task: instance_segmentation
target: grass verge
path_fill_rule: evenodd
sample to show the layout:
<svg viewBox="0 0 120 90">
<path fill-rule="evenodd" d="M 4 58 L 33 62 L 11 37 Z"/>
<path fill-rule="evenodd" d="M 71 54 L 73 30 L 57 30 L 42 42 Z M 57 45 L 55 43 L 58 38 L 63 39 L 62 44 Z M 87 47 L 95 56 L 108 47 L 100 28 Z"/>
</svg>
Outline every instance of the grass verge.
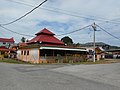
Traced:
<svg viewBox="0 0 120 90">
<path fill-rule="evenodd" d="M 31 63 L 21 61 L 19 60 L 6 58 L 0 58 L 0 62 L 4 63 L 8 63 L 21 64 L 29 64 Z"/>
<path fill-rule="evenodd" d="M 74 65 L 85 64 L 105 64 L 116 63 L 120 63 L 120 60 L 115 60 L 111 59 L 113 60 L 102 60 L 94 62 L 91 61 L 87 62 L 83 62 L 69 63 L 46 63 L 34 64 L 35 65 L 45 65 L 56 64 L 60 65 L 58 64 L 70 64 Z M 4 63 L 8 63 L 21 64 L 32 64 L 34 63 L 24 62 L 19 60 L 7 58 L 2 58 L 4 59 L 0 58 L 0 62 Z"/>
</svg>

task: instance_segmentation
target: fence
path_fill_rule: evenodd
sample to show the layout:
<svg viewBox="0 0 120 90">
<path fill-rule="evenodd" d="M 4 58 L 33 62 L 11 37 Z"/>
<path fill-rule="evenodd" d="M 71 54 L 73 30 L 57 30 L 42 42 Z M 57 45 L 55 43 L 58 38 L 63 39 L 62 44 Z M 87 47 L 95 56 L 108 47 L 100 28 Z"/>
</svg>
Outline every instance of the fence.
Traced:
<svg viewBox="0 0 120 90">
<path fill-rule="evenodd" d="M 86 55 L 72 55 L 60 56 L 61 55 L 53 56 L 48 56 L 44 55 L 46 56 L 42 56 L 41 55 L 40 60 L 47 60 L 49 62 L 62 63 L 68 63 L 81 62 L 86 61 L 87 57 L 86 59 Z"/>
</svg>

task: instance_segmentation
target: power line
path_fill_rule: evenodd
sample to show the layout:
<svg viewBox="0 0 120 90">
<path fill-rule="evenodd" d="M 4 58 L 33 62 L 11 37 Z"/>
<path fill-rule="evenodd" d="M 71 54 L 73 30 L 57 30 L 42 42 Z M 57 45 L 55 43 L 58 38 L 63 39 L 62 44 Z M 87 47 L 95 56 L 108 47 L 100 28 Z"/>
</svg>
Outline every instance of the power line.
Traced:
<svg viewBox="0 0 120 90">
<path fill-rule="evenodd" d="M 92 25 L 88 25 L 84 27 L 77 30 L 76 30 L 66 33 L 58 35 L 55 36 L 61 36 L 71 34 L 77 32 L 86 28 L 90 27 Z"/>
<path fill-rule="evenodd" d="M 41 8 L 39 9 L 47 10 L 47 11 L 59 13 L 71 16 L 82 18 L 91 20 L 102 21 L 100 20 L 99 20 L 92 18 L 82 16 L 73 14 L 65 13 L 67 12 L 71 12 L 66 10 L 60 9 L 58 10 L 66 11 L 64 12 L 58 11 L 45 8 Z M 10 1 L 12 2 L 19 3 L 17 4 L 22 4 L 27 6 L 34 7 L 34 5 L 29 4 L 21 2 L 15 1 Z M 54 9 L 58 9 L 59 8 L 52 8 Z"/>
<path fill-rule="evenodd" d="M 111 36 L 119 40 L 120 40 L 120 38 L 117 37 L 107 31 L 103 28 L 96 24 L 97 28 L 98 27 L 105 32 Z"/>
<path fill-rule="evenodd" d="M 61 8 L 51 7 L 51 6 L 46 6 L 47 8 L 39 8 L 39 9 L 48 10 L 49 11 L 50 9 L 47 9 L 48 8 L 54 9 L 53 11 L 51 10 L 52 12 L 57 12 L 57 11 L 54 10 L 57 9 L 57 10 L 65 11 L 65 12 L 69 12 L 69 13 L 78 13 L 79 15 L 80 13 L 77 12 L 69 11 L 68 10 L 60 9 Z M 31 4 L 25 3 L 24 2 L 14 1 L 14 0 L 7 0 L 7 1 L 13 2 L 18 4 L 21 4 L 26 6 L 34 7 L 34 5 Z M 90 15 L 86 15 L 91 17 L 95 17 Z M 87 18 L 87 17 L 83 17 L 83 16 L 81 16 L 81 19 L 82 17 L 84 18 Z M 101 18 L 102 19 L 104 20 L 105 18 Z M 91 18 L 91 19 L 94 19 L 94 18 Z M 44 7 L 44 6 L 43 6 Z M 59 11 L 58 12 L 59 12 Z M 61 12 L 60 12 L 61 13 Z M 99 17 L 100 18 L 100 17 Z"/>
<path fill-rule="evenodd" d="M 45 6 L 49 8 L 54 9 L 55 10 L 51 10 L 53 12 L 60 12 L 58 11 L 54 11 L 56 10 L 55 9 L 63 11 L 73 13 L 78 13 L 76 12 L 70 11 L 58 8 L 49 6 Z M 33 7 L 35 6 L 27 3 L 17 1 L 11 0 L 6 0 L 12 2 L 19 4 L 22 4 L 28 6 Z M 82 16 L 80 17 L 83 18 L 90 19 L 94 20 L 94 18 L 90 18 Z M 51 9 L 44 8 L 40 8 L 38 9 L 48 10 L 48 11 Z M 90 15 L 89 15 L 91 17 L 95 17 Z M 103 19 L 104 21 L 104 18 L 100 18 Z M 60 13 L 62 13 L 61 11 Z M 44 6 L 43 5 L 43 7 L 44 7 Z"/>
<path fill-rule="evenodd" d="M 37 6 L 35 7 L 31 10 L 22 16 L 18 18 L 17 19 L 10 22 L 9 23 L 1 24 L 0 25 L 4 26 L 7 25 L 14 23 L 23 18 L 34 11 L 34 10 L 38 8 L 48 0 L 46 0 L 44 1 Z"/>
<path fill-rule="evenodd" d="M 5 24 L 0 24 L 0 27 L 1 27 L 11 32 L 15 33 L 20 35 L 24 35 L 25 36 L 35 37 L 30 35 L 23 34 L 11 30 L 2 26 L 2 25 L 8 25 L 13 23 L 21 19 L 31 13 L 31 12 L 38 8 L 39 6 L 41 6 L 43 3 L 45 3 L 47 0 L 46 0 L 33 9 L 31 11 L 25 14 L 26 14 L 19 18 L 11 22 Z M 71 15 L 71 16 L 80 17 L 80 18 L 91 19 L 91 20 L 96 20 L 97 19 L 87 18 L 87 17 L 83 17 L 78 15 L 69 14 L 64 12 L 59 12 L 60 11 L 50 10 L 50 9 L 46 9 L 46 8 L 40 8 L 40 9 L 43 9 L 48 11 L 57 12 L 57 13 L 62 13 L 62 14 Z M 70 34 L 81 30 L 86 28 L 92 25 L 89 25 L 80 29 L 76 30 L 66 33 L 60 35 L 56 35 L 57 36 L 67 35 L 67 34 Z M 98 25 L 95 25 L 98 26 L 101 29 L 108 34 L 117 39 L 120 40 L 120 38 L 117 37 L 113 35 Z M 21 4 L 27 5 L 28 6 L 34 7 L 33 5 L 22 3 Z M 111 20 L 110 21 L 106 21 L 104 20 L 105 22 L 110 22 Z M 17 3 L 20 3 L 20 2 L 17 2 Z M 115 24 L 118 24 L 118 23 L 115 23 Z M 100 22 L 101 20 L 99 20 Z M 111 22 L 112 24 L 113 22 Z M 16 1 L 15 1 L 16 2 Z M 97 20 L 98 20 L 98 19 Z"/>
<path fill-rule="evenodd" d="M 60 11 L 53 10 L 45 8 L 38 8 L 41 9 L 49 11 L 63 14 L 76 17 L 81 18 L 92 20 L 98 21 L 102 21 L 103 23 L 107 23 L 120 24 L 120 22 L 115 22 L 112 20 L 106 20 L 102 18 L 101 19 L 97 19 L 84 16 L 82 16 L 74 14 L 66 13 L 67 12 L 71 12 L 69 11 L 57 8 L 52 8 L 55 9 L 62 10 L 62 12 Z M 16 3 L 21 4 L 32 7 L 34 7 L 34 5 L 29 4 L 21 2 L 8 0 L 9 1 Z M 53 7 L 48 7 L 51 8 Z M 64 11 L 66 12 L 63 12 Z M 73 12 L 72 11 L 72 13 L 73 13 Z"/>
<path fill-rule="evenodd" d="M 9 0 L 6 1 L 13 2 L 18 4 L 27 5 L 25 6 L 36 7 L 33 5 L 29 4 L 17 1 Z"/>
<path fill-rule="evenodd" d="M 31 37 L 35 37 L 31 35 L 24 34 L 17 32 L 16 32 L 5 27 L 1 25 L 0 26 L 0 27 L 8 31 L 19 35 Z"/>
<path fill-rule="evenodd" d="M 104 21 L 98 24 L 110 23 L 119 25 L 120 23 L 120 22 L 116 21 L 118 22 L 113 21 L 117 19 L 113 19 L 105 21 Z"/>
</svg>

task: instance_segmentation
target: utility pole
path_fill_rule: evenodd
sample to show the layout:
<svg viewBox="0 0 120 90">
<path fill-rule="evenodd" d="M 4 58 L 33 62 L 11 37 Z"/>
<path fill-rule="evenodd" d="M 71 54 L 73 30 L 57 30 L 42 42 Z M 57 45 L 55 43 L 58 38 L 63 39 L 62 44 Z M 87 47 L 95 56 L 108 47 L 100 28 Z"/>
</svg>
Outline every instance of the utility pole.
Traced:
<svg viewBox="0 0 120 90">
<path fill-rule="evenodd" d="M 94 49 L 93 56 L 93 62 L 95 62 L 95 52 L 96 54 L 95 49 L 95 37 L 96 25 L 97 24 L 93 23 L 92 27 L 94 31 L 93 42 L 93 51 Z"/>
</svg>

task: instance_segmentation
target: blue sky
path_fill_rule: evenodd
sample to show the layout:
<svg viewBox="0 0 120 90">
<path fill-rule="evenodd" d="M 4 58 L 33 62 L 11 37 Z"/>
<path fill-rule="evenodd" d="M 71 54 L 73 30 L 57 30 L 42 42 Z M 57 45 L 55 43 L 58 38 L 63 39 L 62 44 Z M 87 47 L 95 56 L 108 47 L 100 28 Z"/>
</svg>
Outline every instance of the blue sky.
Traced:
<svg viewBox="0 0 120 90">
<path fill-rule="evenodd" d="M 27 16 L 17 22 L 10 25 L 5 26 L 5 27 L 17 32 L 26 34 L 33 35 L 38 32 L 44 28 L 48 28 L 51 31 L 57 35 L 76 30 L 81 28 L 87 25 L 89 25 L 95 22 L 110 33 L 119 38 L 120 38 L 120 0 L 48 0 L 47 2 L 42 5 L 39 9 L 37 9 Z M 30 4 L 28 5 L 36 6 L 44 0 L 0 0 L 0 24 L 9 22 L 21 16 L 32 9 L 33 7 L 22 4 L 19 4 L 21 3 Z M 93 31 L 91 27 L 68 35 L 59 36 L 55 36 L 58 37 L 60 39 L 65 36 L 68 36 L 72 38 L 74 43 L 83 43 L 92 42 L 93 40 Z M 104 42 L 111 45 L 115 45 L 120 46 L 120 40 L 118 40 L 107 34 L 103 31 L 102 30 L 97 32 L 96 33 L 96 41 L 99 42 Z M 20 42 L 21 37 L 24 37 L 8 31 L 7 31 L 1 28 L 0 27 L 1 34 L 0 32 L 0 37 L 3 38 L 9 38 L 14 37 L 16 41 L 16 42 Z M 30 39 L 32 38 L 30 37 L 24 36 L 25 38 Z M 110 22 L 108 23 L 104 21 L 108 21 L 111 20 L 111 24 Z M 19 2 L 19 3 L 15 3 L 15 2 Z"/>
</svg>

